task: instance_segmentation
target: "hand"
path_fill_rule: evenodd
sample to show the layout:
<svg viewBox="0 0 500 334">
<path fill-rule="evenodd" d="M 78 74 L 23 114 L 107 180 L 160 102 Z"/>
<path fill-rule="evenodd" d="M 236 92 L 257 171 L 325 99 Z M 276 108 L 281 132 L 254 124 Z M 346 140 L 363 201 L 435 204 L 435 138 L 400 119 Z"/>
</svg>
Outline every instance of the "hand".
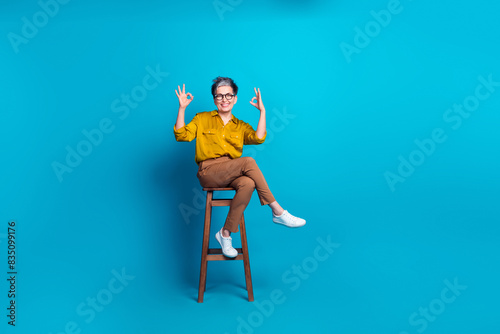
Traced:
<svg viewBox="0 0 500 334">
<path fill-rule="evenodd" d="M 178 92 L 176 89 L 175 92 L 179 100 L 179 107 L 181 108 L 185 108 L 193 101 L 193 97 L 191 93 L 185 93 L 185 84 L 183 84 L 183 86 L 182 91 L 179 85 L 178 88 Z M 189 96 L 190 98 L 190 99 L 188 98 Z"/>
<path fill-rule="evenodd" d="M 254 88 L 254 89 L 256 96 L 251 99 L 250 104 L 251 104 L 261 111 L 265 111 L 265 109 L 262 100 L 259 88 Z M 256 102 L 253 101 L 256 100 Z"/>
</svg>

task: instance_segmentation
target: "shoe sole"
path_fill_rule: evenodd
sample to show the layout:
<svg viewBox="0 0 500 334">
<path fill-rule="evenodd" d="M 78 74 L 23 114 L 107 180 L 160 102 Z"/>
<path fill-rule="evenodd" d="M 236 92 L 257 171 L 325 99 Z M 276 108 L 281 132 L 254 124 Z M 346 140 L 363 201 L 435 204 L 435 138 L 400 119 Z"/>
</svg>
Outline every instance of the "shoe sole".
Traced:
<svg viewBox="0 0 500 334">
<path fill-rule="evenodd" d="M 298 225 L 292 226 L 279 222 L 277 222 L 273 220 L 274 223 L 276 224 L 290 228 L 296 228 L 301 227 L 305 225 L 307 224 L 305 223 L 301 225 Z"/>
<path fill-rule="evenodd" d="M 219 232 L 217 232 L 215 236 L 216 239 L 219 243 L 221 247 L 221 251 L 222 249 L 222 243 L 219 236 Z M 237 257 L 238 254 L 237 254 L 234 256 L 230 256 L 226 255 L 222 250 L 222 254 L 226 257 L 230 258 L 234 258 Z"/>
</svg>

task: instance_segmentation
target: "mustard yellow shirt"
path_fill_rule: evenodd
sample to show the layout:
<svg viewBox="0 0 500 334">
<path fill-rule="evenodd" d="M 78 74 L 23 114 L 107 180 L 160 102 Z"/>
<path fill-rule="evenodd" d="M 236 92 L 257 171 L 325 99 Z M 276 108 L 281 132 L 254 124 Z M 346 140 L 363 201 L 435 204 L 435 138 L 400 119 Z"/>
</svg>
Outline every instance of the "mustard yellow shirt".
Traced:
<svg viewBox="0 0 500 334">
<path fill-rule="evenodd" d="M 212 110 L 214 111 L 197 113 L 191 122 L 183 127 L 176 130 L 174 125 L 174 133 L 177 141 L 191 141 L 196 138 L 196 142 L 195 161 L 198 163 L 202 161 L 227 155 L 232 158 L 238 158 L 242 156 L 243 145 L 256 144 L 260 144 L 264 142 L 267 134 L 262 138 L 258 138 L 254 129 L 248 124 L 238 119 L 233 115 L 231 120 L 225 126 L 217 110 Z"/>
</svg>

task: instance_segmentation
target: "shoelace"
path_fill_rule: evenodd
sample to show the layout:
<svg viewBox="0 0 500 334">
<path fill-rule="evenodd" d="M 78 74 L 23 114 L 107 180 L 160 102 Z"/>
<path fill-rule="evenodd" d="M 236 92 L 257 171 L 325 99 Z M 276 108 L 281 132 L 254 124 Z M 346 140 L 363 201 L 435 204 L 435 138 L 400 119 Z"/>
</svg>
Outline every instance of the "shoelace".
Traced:
<svg viewBox="0 0 500 334">
<path fill-rule="evenodd" d="M 221 234 L 222 247 L 223 245 L 224 249 L 228 249 L 232 248 L 232 239 L 224 238 Z"/>
<path fill-rule="evenodd" d="M 292 223 L 296 224 L 298 221 L 297 217 L 294 216 L 287 212 L 284 213 L 287 218 L 291 220 Z"/>
</svg>

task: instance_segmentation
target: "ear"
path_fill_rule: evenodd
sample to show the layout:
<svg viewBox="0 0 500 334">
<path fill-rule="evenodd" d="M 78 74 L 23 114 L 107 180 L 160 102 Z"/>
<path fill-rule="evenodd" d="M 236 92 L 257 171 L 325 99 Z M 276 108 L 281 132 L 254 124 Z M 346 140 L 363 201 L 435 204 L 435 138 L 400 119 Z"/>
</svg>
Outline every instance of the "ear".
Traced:
<svg viewBox="0 0 500 334">
<path fill-rule="evenodd" d="M 234 98 L 234 104 L 238 103 L 237 102 L 237 94 Z"/>
</svg>

